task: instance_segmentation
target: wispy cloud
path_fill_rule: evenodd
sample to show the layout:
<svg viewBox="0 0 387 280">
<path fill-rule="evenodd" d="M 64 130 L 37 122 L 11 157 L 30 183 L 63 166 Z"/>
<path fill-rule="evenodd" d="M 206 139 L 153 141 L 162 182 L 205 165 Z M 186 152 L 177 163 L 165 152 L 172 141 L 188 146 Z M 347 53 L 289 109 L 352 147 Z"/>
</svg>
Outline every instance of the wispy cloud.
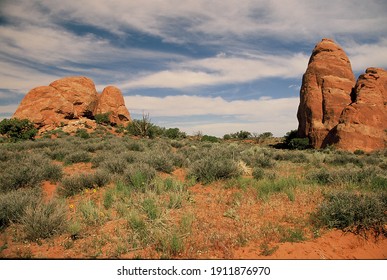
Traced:
<svg viewBox="0 0 387 280">
<path fill-rule="evenodd" d="M 126 83 L 122 84 L 121 87 L 126 88 L 152 87 L 157 88 L 183 88 L 199 86 L 205 86 L 221 84 L 238 83 L 242 83 L 264 78 L 275 77 L 285 78 L 298 77 L 305 71 L 308 59 L 307 55 L 300 53 L 285 56 L 279 55 L 260 55 L 254 58 L 238 57 L 227 57 L 223 55 L 210 58 L 185 61 L 171 65 L 171 69 L 145 75 Z"/>
<path fill-rule="evenodd" d="M 299 102 L 299 98 L 283 98 L 275 99 L 265 98 L 254 100 L 245 100 L 227 101 L 219 96 L 215 98 L 183 95 L 179 96 L 167 96 L 162 98 L 156 97 L 134 95 L 136 96 L 125 96 L 125 102 L 130 111 L 134 114 L 141 114 L 145 112 L 150 114 L 152 118 L 172 117 L 181 118 L 192 118 L 209 115 L 216 116 L 227 116 L 227 123 L 229 126 L 229 132 L 233 132 L 232 128 L 243 129 L 244 126 L 253 129 L 249 131 L 271 131 L 279 136 L 284 135 L 289 129 L 289 127 L 296 128 L 296 117 L 297 107 Z M 218 121 L 216 125 L 206 122 L 198 125 L 197 122 L 192 123 L 185 121 L 185 125 L 181 124 L 179 125 L 191 132 L 195 130 L 201 130 L 207 133 L 211 133 L 210 128 L 218 127 L 218 130 L 212 130 L 213 135 L 221 136 L 225 133 L 224 126 L 227 124 Z M 168 124 L 174 126 L 173 121 Z M 273 126 L 274 122 L 278 124 Z"/>
<path fill-rule="evenodd" d="M 298 98 L 258 99 L 262 95 L 273 95 L 274 87 L 260 82 L 275 79 L 281 84 L 286 78 L 290 84 L 295 84 L 305 71 L 310 53 L 314 45 L 323 37 L 331 37 L 343 45 L 355 71 L 359 72 L 370 66 L 387 67 L 387 16 L 387 5 L 378 0 L 328 0 L 324 1 L 302 0 L 269 1 L 263 0 L 165 0 L 161 1 L 147 0 L 138 1 L 116 0 L 6 0 L 0 3 L 0 115 L 8 114 L 16 105 L 7 105 L 21 100 L 23 95 L 36 86 L 45 85 L 58 78 L 70 75 L 86 75 L 94 80 L 99 91 L 107 84 L 114 84 L 123 89 L 130 110 L 146 110 L 161 117 L 198 116 L 231 116 L 233 121 L 216 125 L 212 122 L 201 122 L 200 127 L 213 131 L 235 127 L 248 128 L 256 123 L 263 126 L 268 124 L 280 134 L 285 127 L 294 128 L 296 120 L 295 115 Z M 291 86 L 287 92 L 286 89 L 277 93 L 277 97 L 285 97 L 298 88 Z M 156 97 L 134 96 L 134 92 L 150 92 Z M 186 118 L 182 126 L 198 128 L 198 122 L 188 122 Z M 230 101 L 226 101 L 227 89 L 236 90 Z M 179 96 L 160 98 L 170 89 Z M 255 90 L 249 87 L 259 85 L 266 85 Z M 250 101 L 240 101 L 235 99 L 246 99 L 252 97 Z M 194 93 L 201 96 L 187 96 Z"/>
</svg>

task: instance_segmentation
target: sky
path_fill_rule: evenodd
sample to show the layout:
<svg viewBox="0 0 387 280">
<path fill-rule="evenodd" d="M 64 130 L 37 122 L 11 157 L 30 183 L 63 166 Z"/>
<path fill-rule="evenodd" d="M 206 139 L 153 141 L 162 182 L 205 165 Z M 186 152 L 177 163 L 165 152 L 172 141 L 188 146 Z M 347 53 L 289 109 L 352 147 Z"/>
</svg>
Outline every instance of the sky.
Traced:
<svg viewBox="0 0 387 280">
<path fill-rule="evenodd" d="M 299 102 L 299 88 L 313 48 L 323 38 L 332 38 L 344 49 L 350 60 L 356 76 L 364 72 L 367 67 L 387 67 L 387 0 L 277 0 L 110 0 L 0 0 L 0 119 L 11 117 L 24 95 L 37 86 L 46 85 L 65 76 L 86 76 L 93 80 L 99 92 L 109 85 L 114 85 L 121 89 L 127 107 L 133 118 L 138 119 L 144 114 L 149 114 L 152 122 L 163 127 L 177 127 L 191 135 L 198 132 L 218 136 L 243 130 L 253 133 L 271 132 L 276 136 L 281 136 L 298 126 L 296 115 Z"/>
</svg>

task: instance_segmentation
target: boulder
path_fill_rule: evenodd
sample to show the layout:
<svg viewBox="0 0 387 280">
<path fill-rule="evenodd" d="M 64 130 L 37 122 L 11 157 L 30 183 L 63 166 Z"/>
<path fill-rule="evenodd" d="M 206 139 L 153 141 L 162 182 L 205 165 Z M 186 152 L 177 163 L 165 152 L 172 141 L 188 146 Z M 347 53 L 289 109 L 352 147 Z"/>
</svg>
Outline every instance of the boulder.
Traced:
<svg viewBox="0 0 387 280">
<path fill-rule="evenodd" d="M 112 86 L 107 86 L 102 92 L 98 99 L 98 104 L 95 111 L 95 115 L 98 114 L 109 114 L 109 119 L 112 124 L 119 125 L 124 125 L 131 121 L 131 118 L 129 112 L 126 107 L 123 96 L 120 90 L 116 87 Z"/>
<path fill-rule="evenodd" d="M 351 101 L 351 91 L 355 83 L 355 78 L 351 68 L 351 64 L 347 56 L 340 46 L 330 39 L 324 39 L 314 47 L 307 69 L 303 77 L 300 93 L 300 103 L 298 109 L 297 116 L 299 123 L 298 131 L 299 137 L 309 137 L 311 145 L 316 148 L 320 148 L 327 142 L 327 138 L 330 130 L 336 126 L 339 120 L 342 111 Z"/>
<path fill-rule="evenodd" d="M 96 90 L 94 82 L 90 79 L 85 77 L 67 77 L 60 79 L 53 82 L 49 85 L 61 93 L 63 97 L 74 105 L 74 115 L 76 118 L 81 117 L 91 117 L 97 105 L 98 98 L 98 94 Z"/>
<path fill-rule="evenodd" d="M 28 119 L 37 125 L 38 128 L 44 127 L 53 129 L 61 125 L 61 123 L 67 123 L 68 120 L 74 118 L 74 108 L 73 104 L 64 98 L 61 92 L 50 86 L 41 86 L 31 90 L 23 99 L 17 109 L 13 116 L 14 118 L 23 119 Z"/>
</svg>

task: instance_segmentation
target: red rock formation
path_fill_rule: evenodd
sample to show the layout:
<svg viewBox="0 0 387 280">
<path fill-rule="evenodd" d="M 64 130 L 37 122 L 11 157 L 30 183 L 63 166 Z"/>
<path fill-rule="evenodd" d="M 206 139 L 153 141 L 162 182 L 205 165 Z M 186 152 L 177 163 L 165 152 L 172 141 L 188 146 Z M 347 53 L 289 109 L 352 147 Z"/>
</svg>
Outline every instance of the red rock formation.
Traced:
<svg viewBox="0 0 387 280">
<path fill-rule="evenodd" d="M 33 122 L 39 127 L 44 127 L 53 129 L 59 126 L 63 122 L 67 122 L 67 120 L 74 117 L 74 107 L 72 103 L 65 99 L 59 91 L 52 87 L 48 86 L 42 86 L 33 89 L 26 95 L 17 109 L 13 116 L 14 118 L 23 119 L 28 119 Z"/>
<path fill-rule="evenodd" d="M 384 69 L 376 68 L 368 68 L 365 74 L 361 75 L 356 83 L 351 68 L 350 62 L 342 49 L 330 39 L 323 39 L 313 50 L 306 72 L 303 77 L 303 81 L 300 93 L 300 103 L 297 115 L 299 122 L 298 133 L 300 137 L 308 137 L 313 147 L 322 148 L 332 144 L 337 148 L 352 151 L 359 149 L 369 152 L 380 149 L 386 148 L 387 138 L 387 73 Z"/>
<path fill-rule="evenodd" d="M 360 75 L 353 92 L 354 102 L 346 107 L 343 111 L 338 124 L 333 133 L 334 137 L 330 142 L 338 148 L 352 151 L 359 150 L 363 150 L 367 152 L 385 148 L 387 141 L 387 71 L 379 68 L 368 68 L 365 74 Z"/>
<path fill-rule="evenodd" d="M 124 100 L 121 91 L 117 88 L 113 86 L 107 86 L 103 91 L 98 100 L 98 104 L 95 111 L 95 114 L 102 114 L 109 113 L 109 119 L 111 123 L 116 124 L 123 124 L 123 125 L 127 123 L 131 120 L 129 112 L 125 106 Z"/>
<path fill-rule="evenodd" d="M 324 39 L 316 45 L 313 51 L 306 71 L 304 75 L 300 95 L 300 103 L 297 115 L 299 122 L 298 132 L 300 137 L 309 137 L 312 145 L 317 148 L 321 148 L 330 130 L 337 124 L 343 108 L 351 102 L 350 92 L 355 84 L 355 79 L 352 70 L 350 62 L 344 51 L 333 41 L 329 39 Z"/>
<path fill-rule="evenodd" d="M 94 82 L 90 79 L 85 77 L 66 77 L 51 83 L 50 86 L 56 89 L 61 93 L 63 97 L 74 105 L 74 116 L 78 118 L 78 117 L 85 116 L 87 117 L 92 115 L 97 105 L 98 95 L 95 86 Z"/>
<path fill-rule="evenodd" d="M 84 77 L 66 77 L 53 82 L 48 86 L 42 86 L 31 90 L 24 98 L 12 117 L 22 119 L 28 119 L 36 124 L 40 131 L 52 130 L 60 126 L 69 124 L 70 120 L 82 119 L 82 123 L 86 121 L 85 118 L 94 119 L 94 113 L 111 113 L 111 120 L 113 124 L 124 124 L 130 121 L 130 116 L 128 111 L 125 106 L 123 97 L 120 90 L 114 87 L 107 87 L 101 95 L 97 93 L 94 83 L 91 79 Z"/>
</svg>

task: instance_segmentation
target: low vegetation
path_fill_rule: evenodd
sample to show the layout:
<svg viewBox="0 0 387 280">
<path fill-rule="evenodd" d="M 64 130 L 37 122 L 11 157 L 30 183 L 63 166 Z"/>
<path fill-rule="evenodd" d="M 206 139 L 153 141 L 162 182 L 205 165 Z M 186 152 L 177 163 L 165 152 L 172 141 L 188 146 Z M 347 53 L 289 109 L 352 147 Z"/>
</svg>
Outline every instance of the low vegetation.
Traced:
<svg viewBox="0 0 387 280">
<path fill-rule="evenodd" d="M 111 136 L 106 130 L 102 135 L 79 131 L 73 136 L 59 133 L 56 139 L 41 138 L 33 141 L 3 142 L 0 146 L 0 225 L 2 237 L 10 235 L 15 242 L 40 243 L 62 241 L 63 250 L 76 252 L 80 258 L 117 258 L 121 257 L 174 258 L 196 258 L 209 251 L 221 258 L 233 258 L 232 251 L 253 242 L 257 243 L 261 256 L 270 256 L 276 252 L 281 242 L 300 242 L 318 237 L 325 230 L 336 229 L 366 236 L 370 233 L 379 238 L 386 238 L 387 184 L 387 153 L 382 151 L 369 154 L 362 152 L 351 153 L 331 150 L 312 150 L 305 139 L 297 140 L 296 132 L 288 133 L 283 143 L 289 149 L 275 149 L 262 140 L 273 138 L 271 133 L 253 134 L 242 131 L 220 139 L 214 136 L 202 135 L 189 137 L 176 128 L 166 129 L 153 125 L 146 114 L 143 119 L 126 128 L 122 136 Z M 56 189 L 52 197 L 48 197 L 43 185 L 54 185 Z M 101 116 L 100 123 L 106 122 L 106 116 Z"/>
</svg>

